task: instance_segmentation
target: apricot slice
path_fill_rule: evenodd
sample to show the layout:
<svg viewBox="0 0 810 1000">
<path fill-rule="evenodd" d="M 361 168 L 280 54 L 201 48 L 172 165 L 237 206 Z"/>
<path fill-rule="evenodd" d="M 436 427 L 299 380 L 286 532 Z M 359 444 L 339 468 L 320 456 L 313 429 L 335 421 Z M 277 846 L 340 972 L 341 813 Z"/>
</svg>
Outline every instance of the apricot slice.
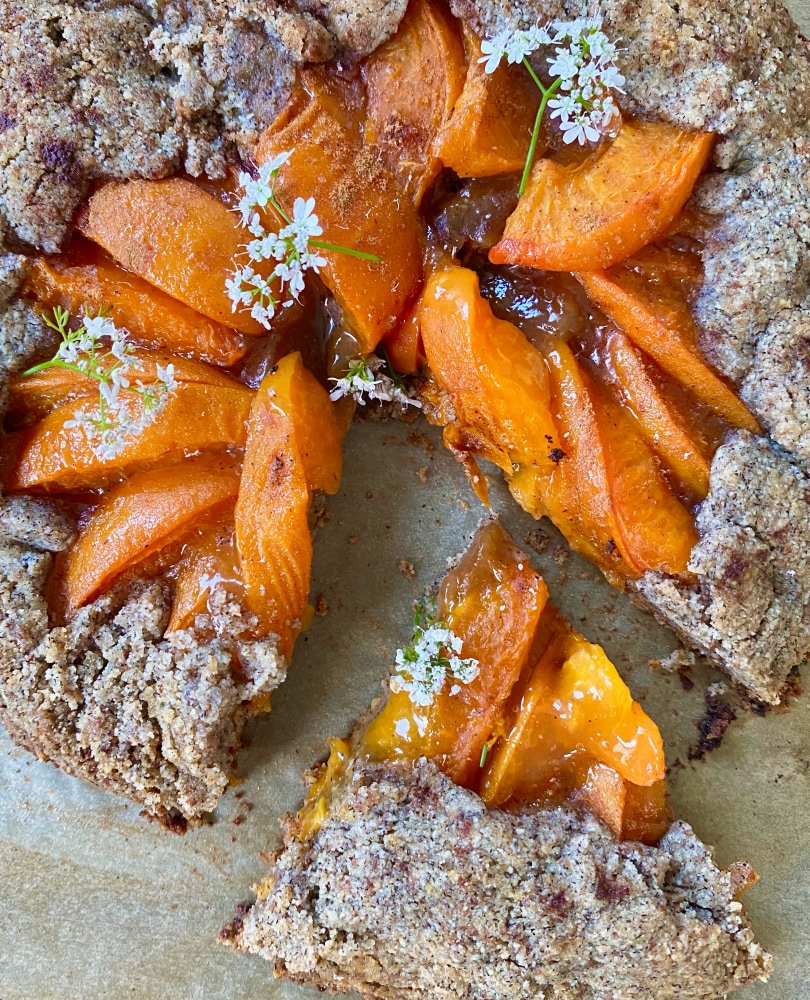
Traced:
<svg viewBox="0 0 810 1000">
<path fill-rule="evenodd" d="M 610 370 L 616 376 L 625 405 L 629 407 L 648 443 L 659 455 L 667 467 L 700 501 L 708 494 L 710 470 L 709 464 L 678 418 L 677 414 L 663 396 L 632 343 L 620 331 L 613 329 L 607 334 L 605 345 L 605 357 Z"/>
<path fill-rule="evenodd" d="M 558 520 L 550 513 L 571 544 L 610 574 L 618 574 L 615 556 L 616 550 L 622 555 L 624 574 L 637 575 L 642 570 L 624 546 L 613 510 L 604 440 L 597 421 L 591 390 L 570 347 L 564 341 L 557 341 L 546 352 L 556 414 L 559 420 L 562 456 L 558 463 L 565 509 L 557 513 Z"/>
<path fill-rule="evenodd" d="M 324 232 L 323 240 L 380 257 L 380 262 L 361 260 L 334 251 L 320 250 L 327 264 L 320 274 L 344 311 L 346 323 L 359 341 L 364 353 L 371 352 L 385 335 L 397 328 L 417 294 L 422 280 L 423 226 L 409 200 L 404 199 L 400 188 L 375 147 L 366 147 L 340 86 L 317 71 L 309 68 L 299 74 L 307 90 L 298 90 L 270 127 L 262 134 L 255 155 L 259 166 L 281 152 L 293 152 L 279 174 L 276 192 L 282 206 L 289 211 L 297 197 L 315 197 L 317 214 Z"/>
<path fill-rule="evenodd" d="M 463 89 L 448 120 L 439 132 L 435 146 L 436 155 L 446 167 L 452 169 L 462 178 L 491 176 L 523 171 L 539 99 L 539 92 L 522 66 L 503 63 L 491 74 L 487 74 L 479 62 L 481 55 L 480 41 L 465 24 L 464 29 L 465 44 L 468 54 L 468 67 Z"/>
<path fill-rule="evenodd" d="M 253 393 L 244 387 L 233 388 L 185 382 L 171 395 L 161 416 L 138 435 L 127 439 L 121 451 L 114 458 L 101 458 L 95 453 L 82 427 L 66 427 L 67 422 L 74 420 L 78 411 L 88 407 L 87 397 L 77 399 L 57 408 L 32 427 L 15 432 L 7 437 L 9 460 L 3 470 L 3 487 L 8 490 L 60 491 L 99 487 L 112 480 L 201 451 L 222 450 L 242 446 L 245 442 L 246 428 Z"/>
<path fill-rule="evenodd" d="M 99 259 L 96 263 L 70 267 L 61 261 L 33 260 L 23 291 L 49 307 L 60 306 L 76 316 L 88 311 L 94 315 L 101 309 L 107 309 L 110 319 L 119 327 L 128 331 L 131 340 L 146 348 L 165 349 L 225 367 L 233 366 L 248 352 L 245 338 L 229 326 L 215 322 L 135 275 L 128 272 L 111 261 Z"/>
<path fill-rule="evenodd" d="M 645 295 L 641 282 L 627 271 L 620 274 L 607 274 L 600 272 L 576 274 L 590 299 L 605 312 L 630 339 L 665 371 L 687 388 L 699 399 L 709 405 L 733 426 L 756 433 L 760 431 L 757 421 L 735 394 L 704 362 L 690 342 L 694 335 L 687 329 L 671 324 L 657 311 L 654 297 Z"/>
<path fill-rule="evenodd" d="M 244 310 L 233 311 L 224 283 L 234 270 L 234 260 L 239 257 L 248 238 L 239 226 L 237 217 L 218 199 L 194 183 L 181 178 L 163 180 L 135 180 L 107 183 L 91 197 L 86 212 L 79 218 L 79 227 L 85 236 L 102 247 L 125 268 L 217 323 L 251 335 L 262 335 L 265 329 Z"/>
<path fill-rule="evenodd" d="M 98 394 L 98 381 L 87 375 L 69 368 L 55 367 L 27 376 L 14 376 L 9 381 L 9 413 L 21 412 L 40 416 L 73 399 Z M 153 383 L 157 376 L 157 367 L 173 364 L 176 381 L 189 382 L 238 389 L 243 387 L 238 381 L 208 364 L 177 356 L 165 351 L 153 351 L 137 350 L 132 355 L 139 368 L 133 370 L 130 382 L 139 380 L 145 384 Z"/>
<path fill-rule="evenodd" d="M 639 572 L 654 570 L 674 575 L 686 573 L 691 551 L 699 538 L 693 516 L 675 496 L 663 477 L 656 457 L 635 428 L 629 415 L 603 393 L 594 399 L 597 422 L 603 444 L 615 525 L 618 530 L 616 541 L 622 551 Z"/>
<path fill-rule="evenodd" d="M 449 117 L 464 85 L 466 64 L 464 49 L 458 24 L 444 5 L 436 0 L 411 0 L 397 32 L 365 61 L 362 74 L 366 87 L 368 120 L 366 136 L 380 146 L 390 169 L 413 202 L 418 208 L 425 193 L 440 171 L 442 163 L 433 148 L 437 135 Z"/>
<path fill-rule="evenodd" d="M 411 307 L 401 325 L 394 331 L 383 339 L 383 346 L 394 369 L 401 374 L 411 374 L 417 371 L 424 352 L 421 335 L 421 311 L 422 299 L 420 295 Z"/>
<path fill-rule="evenodd" d="M 205 457 L 137 474 L 110 490 L 79 535 L 77 542 L 68 553 L 65 577 L 68 608 L 74 611 L 92 600 L 111 585 L 115 579 L 166 546 L 178 541 L 195 530 L 195 524 L 238 493 L 239 473 L 232 460 L 226 457 Z"/>
<path fill-rule="evenodd" d="M 711 153 L 713 134 L 685 132 L 671 125 L 648 122 L 625 123 L 614 141 L 606 148 L 600 148 L 584 163 L 566 167 L 546 158 L 535 163 L 528 188 L 507 223 L 502 241 L 490 251 L 492 263 L 523 264 L 543 270 L 562 271 L 596 271 L 614 265 L 664 235 L 685 204 Z"/>
<path fill-rule="evenodd" d="M 509 458 L 499 463 L 509 478 L 514 471 L 513 465 L 525 463 L 551 471 L 554 463 L 549 456 L 558 443 L 557 431 L 552 418 L 548 372 L 542 356 L 515 326 L 494 316 L 488 302 L 480 295 L 478 277 L 470 270 L 456 267 L 437 272 L 428 280 L 421 313 L 421 330 L 428 364 L 438 385 L 451 401 L 456 423 L 468 433 L 492 444 L 495 452 L 505 453 Z"/>
<path fill-rule="evenodd" d="M 558 657 L 559 645 L 553 644 L 539 659 L 521 699 L 519 715 L 512 729 L 488 756 L 480 793 L 488 805 L 496 805 L 512 799 L 532 800 L 542 797 L 561 772 L 565 772 L 572 755 L 581 755 L 586 763 L 585 778 L 593 760 L 606 765 L 627 781 L 647 787 L 665 778 L 665 766 L 662 740 L 657 726 L 633 699 L 626 685 L 602 649 L 572 632 L 565 638 L 563 660 Z"/>
<path fill-rule="evenodd" d="M 241 563 L 246 605 L 257 616 L 259 633 L 279 635 L 281 652 L 288 658 L 305 614 L 310 582 L 312 546 L 307 516 L 312 490 L 321 488 L 334 493 L 339 485 L 342 459 L 340 447 L 342 431 L 326 392 L 306 369 L 297 351 L 282 359 L 275 370 L 263 378 L 251 407 L 241 484 L 235 512 L 236 545 Z"/>
<path fill-rule="evenodd" d="M 538 621 L 549 596 L 545 584 L 498 523 L 492 522 L 479 529 L 468 551 L 443 581 L 437 600 L 437 615 L 462 642 L 461 657 L 478 659 L 479 675 L 470 683 L 446 687 L 426 709 L 413 705 L 406 691 L 392 694 L 382 711 L 369 725 L 362 739 L 362 751 L 375 759 L 389 759 L 401 755 L 412 757 L 429 755 L 454 782 L 470 787 L 477 781 L 483 744 L 503 725 L 506 702 L 525 665 Z"/>
<path fill-rule="evenodd" d="M 620 836 L 623 840 L 636 841 L 652 845 L 657 844 L 670 827 L 674 815 L 667 799 L 667 781 L 663 779 L 648 786 L 637 785 L 630 782 L 625 782 L 625 798 L 622 827 Z"/>
<path fill-rule="evenodd" d="M 194 624 L 197 615 L 207 613 L 208 601 L 214 589 L 226 589 L 238 599 L 243 596 L 241 569 L 235 543 L 233 517 L 237 491 L 235 489 L 232 503 L 227 504 L 218 521 L 198 529 L 186 543 L 176 569 L 175 586 L 172 614 L 167 631 L 172 631 L 189 628 Z"/>
</svg>

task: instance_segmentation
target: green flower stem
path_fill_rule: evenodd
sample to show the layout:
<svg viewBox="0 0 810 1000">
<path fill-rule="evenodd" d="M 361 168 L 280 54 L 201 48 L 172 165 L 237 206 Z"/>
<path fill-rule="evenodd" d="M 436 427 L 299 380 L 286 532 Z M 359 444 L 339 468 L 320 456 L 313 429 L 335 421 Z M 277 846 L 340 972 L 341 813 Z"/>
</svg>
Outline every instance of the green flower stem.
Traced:
<svg viewBox="0 0 810 1000">
<path fill-rule="evenodd" d="M 523 62 L 530 75 L 542 94 L 542 98 L 535 121 L 530 146 L 519 189 L 520 197 L 525 193 L 529 180 L 539 138 L 543 118 L 549 101 L 559 89 L 562 83 L 562 78 L 558 78 L 546 89 L 525 57 Z"/>
<path fill-rule="evenodd" d="M 27 370 L 22 373 L 23 377 L 30 376 L 53 367 L 57 367 L 71 370 L 83 375 L 86 375 L 99 381 L 105 381 L 105 377 L 92 371 L 86 371 L 75 364 L 69 363 L 56 359 L 51 359 Z"/>
<path fill-rule="evenodd" d="M 381 263 L 381 258 L 375 255 L 328 242 L 310 239 L 308 244 L 315 248 L 329 251 L 338 252 L 348 256 L 377 263 Z"/>
<path fill-rule="evenodd" d="M 288 214 L 283 209 L 279 203 L 273 195 L 270 195 L 269 202 L 287 224 L 292 224 L 292 220 Z"/>
</svg>

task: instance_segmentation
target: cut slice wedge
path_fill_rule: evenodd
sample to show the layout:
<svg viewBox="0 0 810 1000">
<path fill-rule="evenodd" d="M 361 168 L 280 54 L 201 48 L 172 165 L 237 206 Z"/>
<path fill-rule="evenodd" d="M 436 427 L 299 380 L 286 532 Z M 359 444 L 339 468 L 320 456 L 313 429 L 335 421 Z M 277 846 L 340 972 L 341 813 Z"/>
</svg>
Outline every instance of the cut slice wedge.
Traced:
<svg viewBox="0 0 810 1000">
<path fill-rule="evenodd" d="M 139 180 L 106 183 L 91 198 L 86 212 L 79 220 L 80 229 L 85 236 L 102 247 L 125 268 L 215 322 L 252 335 L 262 335 L 265 329 L 245 311 L 233 311 L 225 286 L 235 267 L 234 261 L 242 256 L 245 237 L 238 224 L 237 216 L 226 208 L 225 204 L 196 184 L 181 177 L 157 181 Z"/>
<path fill-rule="evenodd" d="M 512 580 L 527 579 L 528 557 L 514 548 L 499 527 L 486 526 L 444 584 L 440 600 L 461 591 L 465 613 L 454 620 L 463 651 L 480 652 L 479 675 L 467 685 L 446 678 L 436 701 L 420 708 L 422 722 L 412 729 L 425 757 L 397 742 L 369 741 L 383 723 L 389 734 L 408 692 L 396 693 L 367 728 L 360 727 L 352 740 L 332 740 L 329 761 L 315 772 L 304 808 L 285 822 L 285 843 L 257 891 L 259 899 L 221 935 L 239 949 L 263 955 L 279 975 L 335 992 L 359 991 L 362 996 L 435 996 L 438 983 L 448 996 L 502 996 L 515 993 L 515 955 L 519 955 L 520 995 L 603 995 L 605 969 L 626 995 L 644 996 L 650 979 L 667 995 L 718 996 L 768 973 L 771 959 L 754 944 L 730 877 L 715 867 L 707 851 L 685 824 L 671 822 L 665 795 L 663 751 L 657 727 L 636 703 L 601 649 L 578 637 L 547 604 L 530 643 L 519 642 L 524 669 L 517 671 L 510 630 L 491 634 L 498 612 L 487 604 L 509 597 L 492 586 L 505 571 Z M 490 791 L 509 792 L 491 809 L 476 792 L 483 774 Z M 471 761 L 480 752 L 475 769 L 464 764 L 465 789 L 449 776 L 454 760 Z M 525 626 L 534 613 L 516 597 L 508 613 L 518 610 Z M 631 829 L 649 843 L 622 841 Z M 447 752 L 455 729 L 460 752 Z M 551 795 L 548 774 L 560 776 Z M 431 726 L 437 723 L 440 740 L 434 744 Z M 489 572 L 483 554 L 495 557 Z M 444 605 L 449 618 L 456 604 Z"/>
</svg>

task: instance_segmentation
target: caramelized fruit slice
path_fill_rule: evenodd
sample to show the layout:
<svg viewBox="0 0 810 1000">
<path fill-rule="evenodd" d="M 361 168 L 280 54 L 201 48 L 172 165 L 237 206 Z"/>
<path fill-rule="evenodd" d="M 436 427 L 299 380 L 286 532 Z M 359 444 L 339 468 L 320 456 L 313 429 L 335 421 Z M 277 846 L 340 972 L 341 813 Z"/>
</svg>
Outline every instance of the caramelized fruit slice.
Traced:
<svg viewBox="0 0 810 1000">
<path fill-rule="evenodd" d="M 464 31 L 468 60 L 467 74 L 463 89 L 450 117 L 438 135 L 435 151 L 442 163 L 463 178 L 484 177 L 523 171 L 539 99 L 537 89 L 522 66 L 503 63 L 491 74 L 486 73 L 479 61 L 481 54 L 480 42 L 473 32 L 465 26 Z"/>
<path fill-rule="evenodd" d="M 601 648 L 574 634 L 551 606 L 543 617 L 552 619 L 549 642 L 537 660 L 525 689 L 518 693 L 513 721 L 504 739 L 498 742 L 487 758 L 480 793 L 488 805 L 502 805 L 510 801 L 557 800 L 576 794 L 590 803 L 619 833 L 623 827 L 626 784 L 652 786 L 665 778 L 663 746 L 658 728 L 636 702 Z M 609 772 L 614 772 L 621 785 Z"/>
<path fill-rule="evenodd" d="M 709 488 L 710 465 L 679 420 L 677 413 L 668 403 L 645 366 L 641 357 L 631 342 L 620 331 L 613 329 L 608 332 L 605 343 L 605 361 L 610 371 L 616 378 L 623 400 L 635 417 L 647 441 L 677 478 L 700 500 L 705 499 Z"/>
<path fill-rule="evenodd" d="M 205 457 L 137 474 L 110 490 L 90 518 L 67 557 L 65 580 L 68 608 L 74 611 L 95 598 L 122 574 L 169 545 L 177 542 L 194 531 L 196 523 L 237 495 L 240 474 L 233 462 L 225 457 Z"/>
<path fill-rule="evenodd" d="M 437 0 L 412 0 L 396 33 L 366 60 L 362 72 L 367 94 L 367 138 L 378 143 L 385 155 L 387 164 L 417 207 L 441 169 L 442 163 L 433 149 L 437 134 L 449 117 L 464 85 L 465 55 L 458 24 L 443 4 Z"/>
<path fill-rule="evenodd" d="M 371 352 L 383 336 L 398 326 L 419 290 L 422 277 L 423 227 L 411 203 L 402 199 L 401 189 L 383 163 L 378 149 L 365 147 L 347 102 L 336 84 L 315 70 L 307 69 L 300 74 L 306 89 L 297 91 L 272 125 L 262 134 L 255 156 L 260 165 L 283 151 L 293 152 L 279 173 L 275 193 L 288 212 L 297 197 L 314 197 L 324 240 L 381 257 L 380 262 L 364 261 L 333 251 L 319 251 L 328 262 L 321 275 L 346 315 L 346 321 L 365 353 Z"/>
<path fill-rule="evenodd" d="M 159 181 L 139 180 L 107 183 L 91 197 L 86 211 L 78 222 L 84 235 L 101 246 L 125 268 L 210 319 L 252 335 L 264 334 L 264 328 L 242 309 L 234 313 L 224 283 L 234 270 L 234 260 L 242 255 L 246 237 L 240 229 L 236 216 L 218 199 L 190 181 L 178 177 Z"/>
<path fill-rule="evenodd" d="M 111 320 L 119 327 L 127 330 L 132 340 L 146 348 L 165 349 L 225 367 L 235 365 L 248 351 L 244 336 L 228 326 L 215 322 L 135 275 L 128 272 L 111 261 L 100 259 L 95 263 L 78 266 L 70 266 L 58 260 L 38 259 L 32 263 L 23 292 L 50 307 L 60 306 L 74 315 L 106 309 Z"/>
<path fill-rule="evenodd" d="M 234 504 L 228 504 L 217 522 L 198 529 L 193 537 L 186 542 L 176 572 L 174 600 L 167 632 L 192 627 L 197 615 L 208 612 L 208 600 L 215 589 L 226 589 L 238 599 L 244 596 L 240 565 L 234 537 Z M 233 500 L 235 504 L 236 494 L 234 490 Z"/>
<path fill-rule="evenodd" d="M 14 376 L 9 382 L 9 412 L 42 415 L 73 399 L 98 394 L 98 380 L 68 368 L 55 367 L 27 376 Z M 157 366 L 173 365 L 176 381 L 185 383 L 190 382 L 237 389 L 243 388 L 235 379 L 205 363 L 183 358 L 164 351 L 135 350 L 132 355 L 140 367 L 131 375 L 130 382 L 139 380 L 146 384 L 154 382 L 157 376 Z"/>
<path fill-rule="evenodd" d="M 756 420 L 734 393 L 701 359 L 694 344 L 696 337 L 690 317 L 687 326 L 667 322 L 667 315 L 659 312 L 653 293 L 646 294 L 642 282 L 625 270 L 609 275 L 601 272 L 581 273 L 577 275 L 591 300 L 605 312 L 627 336 L 665 371 L 726 419 L 733 426 L 757 433 L 761 430 Z"/>
<path fill-rule="evenodd" d="M 533 169 L 529 186 L 507 223 L 503 240 L 489 253 L 492 263 L 523 264 L 543 270 L 564 271 L 592 271 L 610 267 L 664 235 L 687 201 L 712 149 L 713 135 L 705 133 L 689 133 L 668 125 L 648 122 L 624 123 L 616 139 L 606 148 L 601 147 L 583 164 L 564 167 L 550 160 L 540 160 Z"/>
<path fill-rule="evenodd" d="M 82 427 L 65 426 L 76 417 L 77 411 L 89 408 L 87 398 L 80 398 L 57 408 L 32 427 L 7 436 L 8 458 L 3 471 L 3 487 L 8 490 L 41 490 L 60 491 L 99 487 L 112 480 L 201 451 L 222 450 L 243 445 L 245 441 L 245 429 L 253 393 L 244 387 L 233 388 L 185 382 L 170 396 L 159 419 L 145 428 L 139 435 L 127 438 L 122 449 L 113 457 L 103 458 L 96 454 Z"/>
<path fill-rule="evenodd" d="M 470 270 L 456 267 L 434 273 L 426 287 L 421 315 L 421 329 L 427 360 L 439 389 L 450 398 L 458 427 L 493 446 L 494 453 L 504 453 L 499 462 L 507 476 L 511 476 L 514 464 L 524 463 L 551 471 L 554 464 L 549 456 L 558 443 L 556 429 L 551 415 L 548 373 L 542 356 L 515 326 L 494 316 L 488 302 L 479 293 L 478 277 Z"/>
<path fill-rule="evenodd" d="M 259 633 L 279 635 L 281 651 L 288 659 L 305 613 L 310 581 L 312 546 L 307 516 L 312 490 L 320 488 L 332 493 L 338 489 L 342 462 L 341 447 L 342 431 L 327 394 L 305 367 L 298 352 L 283 357 L 274 372 L 264 378 L 256 394 L 250 414 L 243 470 L 235 514 L 236 543 L 241 563 L 246 605 L 257 616 Z"/>
<path fill-rule="evenodd" d="M 386 335 L 383 341 L 383 346 L 394 369 L 401 374 L 411 374 L 417 371 L 424 352 L 421 335 L 421 308 L 422 300 L 420 296 L 415 302 L 408 312 L 402 323 L 393 333 Z"/>
<path fill-rule="evenodd" d="M 559 459 L 566 509 L 559 525 L 574 548 L 582 552 L 611 574 L 637 575 L 642 569 L 623 545 L 613 509 L 604 440 L 597 420 L 590 388 L 570 347 L 564 341 L 556 341 L 546 352 L 553 389 L 554 411 L 559 418 L 563 457 Z M 619 567 L 614 554 L 619 551 L 625 567 Z M 571 507 L 575 516 L 571 522 Z"/>
<path fill-rule="evenodd" d="M 393 693 L 379 715 L 369 725 L 364 735 L 361 751 L 376 759 L 429 756 L 458 784 L 473 787 L 478 776 L 482 747 L 502 726 L 506 702 L 524 667 L 539 619 L 548 597 L 546 585 L 498 524 L 493 521 L 479 530 L 469 550 L 442 583 L 437 602 L 437 615 L 462 641 L 461 657 L 478 659 L 479 675 L 469 684 L 447 685 L 426 709 L 413 705 L 407 692 Z"/>
<path fill-rule="evenodd" d="M 674 495 L 662 475 L 658 461 L 637 430 L 628 414 L 604 394 L 594 394 L 594 408 L 603 445 L 615 526 L 618 532 L 616 540 L 622 551 L 639 572 L 651 570 L 676 575 L 686 573 L 691 551 L 698 538 L 693 516 Z"/>
</svg>

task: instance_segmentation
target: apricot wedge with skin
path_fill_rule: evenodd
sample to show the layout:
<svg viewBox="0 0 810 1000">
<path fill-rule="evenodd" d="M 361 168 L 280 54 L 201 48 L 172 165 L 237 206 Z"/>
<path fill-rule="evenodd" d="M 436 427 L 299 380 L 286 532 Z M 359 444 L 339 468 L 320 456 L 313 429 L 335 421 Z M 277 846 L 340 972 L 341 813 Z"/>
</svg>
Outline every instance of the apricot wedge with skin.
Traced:
<svg viewBox="0 0 810 1000">
<path fill-rule="evenodd" d="M 524 463 L 551 470 L 554 463 L 549 456 L 559 442 L 552 414 L 548 372 L 542 356 L 514 324 L 495 318 L 488 302 L 480 295 L 477 275 L 468 269 L 453 267 L 435 273 L 428 281 L 421 310 L 421 330 L 428 365 L 439 388 L 451 401 L 459 428 L 490 443 L 496 451 L 509 456 L 502 466 L 508 477 L 513 473 L 513 466 Z"/>
<path fill-rule="evenodd" d="M 648 443 L 677 478 L 700 500 L 705 499 L 709 489 L 710 465 L 679 420 L 676 412 L 669 404 L 658 388 L 635 347 L 619 330 L 608 331 L 605 346 L 605 359 L 618 384 L 625 404 L 629 407 Z"/>
<path fill-rule="evenodd" d="M 239 486 L 239 471 L 234 462 L 225 456 L 214 456 L 187 461 L 137 474 L 111 489 L 91 516 L 68 555 L 65 570 L 65 581 L 68 608 L 74 611 L 91 601 L 111 585 L 123 573 L 149 558 L 166 546 L 179 541 L 194 531 L 197 523 L 236 496 Z"/>
<path fill-rule="evenodd" d="M 464 48 L 458 23 L 440 0 L 412 0 L 396 33 L 366 59 L 361 72 L 366 88 L 368 121 L 365 134 L 382 148 L 388 167 L 418 209 L 424 195 L 441 170 L 443 164 L 434 149 L 436 137 L 450 116 L 464 85 L 466 65 Z"/>
<path fill-rule="evenodd" d="M 298 89 L 270 127 L 262 134 L 255 155 L 259 166 L 282 152 L 293 152 L 278 174 L 276 194 L 282 207 L 290 213 L 296 198 L 315 198 L 317 216 L 324 232 L 321 240 L 378 256 L 380 261 L 361 260 L 336 251 L 318 250 L 327 262 L 320 275 L 343 309 L 346 323 L 366 354 L 372 351 L 383 337 L 398 327 L 419 291 L 422 282 L 424 225 L 381 158 L 380 149 L 365 146 L 357 121 L 337 83 L 310 68 L 300 74 L 305 89 Z"/>
<path fill-rule="evenodd" d="M 88 311 L 93 316 L 103 309 L 118 328 L 128 331 L 131 341 L 145 348 L 170 350 L 174 353 L 225 367 L 235 365 L 248 351 L 246 338 L 230 326 L 211 319 L 111 261 L 100 258 L 96 263 L 73 266 L 41 258 L 32 262 L 22 293 L 49 307 L 59 306 L 77 317 Z"/>
<path fill-rule="evenodd" d="M 614 522 L 617 532 L 615 539 L 621 550 L 640 573 L 653 570 L 675 576 L 686 573 L 692 549 L 699 539 L 693 515 L 679 500 L 663 477 L 658 460 L 633 423 L 629 414 L 617 403 L 600 393 L 594 396 L 595 411 L 601 439 L 603 443 Z"/>
<path fill-rule="evenodd" d="M 622 543 L 612 504 L 604 440 L 596 416 L 591 389 L 571 348 L 564 341 L 557 341 L 546 352 L 551 384 L 553 388 L 554 412 L 559 418 L 562 456 L 558 463 L 565 491 L 566 510 L 555 518 L 555 510 L 548 511 L 573 547 L 593 560 L 614 580 L 623 573 L 627 576 L 639 575 L 642 570 Z M 616 554 L 621 556 L 622 566 L 617 566 Z M 574 517 L 570 510 L 575 504 Z"/>
<path fill-rule="evenodd" d="M 527 191 L 508 220 L 502 241 L 490 251 L 490 261 L 496 264 L 519 264 L 551 271 L 594 271 L 611 267 L 665 234 L 687 201 L 709 157 L 713 143 L 713 134 L 685 132 L 674 126 L 649 122 L 625 122 L 614 140 L 607 147 L 601 147 L 584 163 L 565 167 L 549 159 L 539 160 L 534 166 Z"/>
<path fill-rule="evenodd" d="M 283 357 L 275 370 L 263 379 L 251 407 L 242 477 L 235 513 L 236 546 L 241 564 L 245 603 L 257 619 L 259 635 L 277 634 L 282 652 L 288 659 L 304 617 L 309 593 L 312 551 L 308 514 L 313 489 L 320 488 L 332 493 L 338 489 L 342 462 L 340 445 L 343 431 L 325 391 L 306 369 L 298 352 Z"/>
<path fill-rule="evenodd" d="M 236 215 L 214 196 L 190 181 L 179 177 L 162 180 L 133 180 L 107 183 L 91 196 L 86 211 L 79 219 L 79 228 L 86 237 L 102 247 L 127 270 L 217 323 L 253 336 L 263 334 L 265 329 L 244 310 L 233 311 L 225 286 L 235 267 L 234 261 L 244 257 L 243 247 L 247 240 Z"/>
<path fill-rule="evenodd" d="M 15 376 L 9 380 L 9 412 L 31 414 L 42 416 L 59 406 L 76 398 L 90 396 L 98 393 L 98 380 L 71 368 L 55 367 L 27 376 Z M 176 381 L 183 383 L 189 382 L 235 389 L 243 388 L 239 382 L 227 374 L 206 363 L 184 358 L 165 351 L 135 350 L 131 356 L 137 367 L 132 369 L 130 381 L 134 384 L 137 380 L 150 385 L 157 377 L 157 367 L 172 364 Z"/>
<path fill-rule="evenodd" d="M 479 530 L 470 548 L 442 583 L 437 602 L 437 616 L 462 642 L 461 656 L 478 660 L 478 676 L 468 684 L 447 684 L 427 708 L 414 705 L 406 691 L 393 693 L 379 715 L 369 725 L 362 738 L 361 752 L 375 759 L 390 759 L 400 756 L 414 757 L 429 755 L 454 782 L 473 788 L 477 782 L 483 746 L 501 729 L 510 692 L 521 676 L 548 593 L 544 582 L 498 524 L 493 521 Z"/>
<path fill-rule="evenodd" d="M 638 704 L 601 647 L 590 643 L 571 631 L 562 645 L 562 660 L 559 645 L 539 657 L 526 689 L 522 693 L 519 715 L 510 732 L 488 757 L 481 793 L 487 804 L 496 805 L 513 798 L 526 800 L 541 797 L 550 779 L 572 754 L 580 753 L 613 769 L 624 779 L 637 785 L 650 786 L 666 777 L 662 738 L 658 728 Z"/>
<path fill-rule="evenodd" d="M 234 510 L 237 492 L 234 491 L 232 501 L 225 505 L 217 521 L 197 529 L 184 545 L 182 555 L 177 565 L 171 618 L 167 628 L 169 632 L 192 627 L 197 615 L 208 612 L 208 600 L 215 589 L 225 589 L 238 600 L 242 599 L 244 590 L 234 532 Z"/>
<path fill-rule="evenodd" d="M 754 434 L 761 432 L 757 420 L 735 394 L 704 362 L 692 342 L 696 337 L 690 329 L 671 324 L 657 311 L 653 297 L 645 295 L 643 286 L 628 273 L 610 275 L 603 272 L 577 273 L 578 279 L 593 303 L 603 310 L 634 344 L 648 355 L 666 372 L 735 427 L 747 430 Z"/>
<path fill-rule="evenodd" d="M 495 176 L 523 171 L 539 99 L 539 92 L 522 66 L 503 63 L 492 73 L 486 73 L 480 62 L 481 50 L 477 36 L 465 24 L 464 29 L 465 45 L 468 55 L 468 68 L 463 88 L 450 117 L 438 134 L 434 151 L 445 166 L 463 178 Z"/>
<path fill-rule="evenodd" d="M 243 446 L 253 393 L 245 388 L 226 388 L 196 383 L 184 383 L 171 394 L 159 419 L 145 428 L 139 435 L 129 437 L 115 457 L 103 458 L 96 455 L 83 427 L 67 426 L 81 409 L 93 409 L 86 396 L 58 407 L 32 427 L 7 435 L 8 456 L 3 468 L 2 482 L 5 489 L 60 492 L 99 487 L 111 481 L 202 451 L 222 451 Z"/>
</svg>

